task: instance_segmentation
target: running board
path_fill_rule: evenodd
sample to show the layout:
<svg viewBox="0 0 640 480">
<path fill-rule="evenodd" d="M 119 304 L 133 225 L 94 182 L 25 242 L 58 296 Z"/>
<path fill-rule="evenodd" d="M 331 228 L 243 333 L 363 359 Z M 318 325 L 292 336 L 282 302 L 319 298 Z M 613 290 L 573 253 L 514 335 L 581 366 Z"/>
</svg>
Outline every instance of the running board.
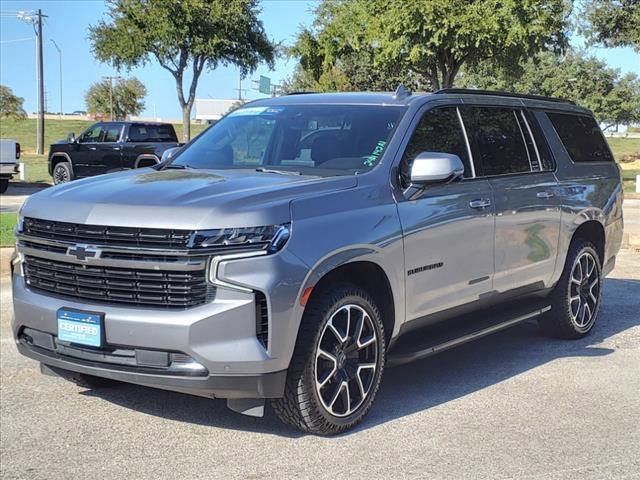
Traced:
<svg viewBox="0 0 640 480">
<path fill-rule="evenodd" d="M 513 312 L 509 315 L 499 317 L 494 320 L 476 321 L 468 321 L 463 325 L 458 325 L 451 329 L 446 329 L 447 321 L 432 327 L 430 333 L 429 328 L 425 328 L 422 335 L 417 332 L 412 332 L 410 336 L 413 337 L 411 344 L 403 347 L 402 340 L 389 354 L 386 362 L 386 366 L 395 366 L 419 360 L 443 351 L 503 330 L 535 317 L 550 310 L 551 306 L 547 305 L 527 312 Z M 425 340 L 421 344 L 416 341 L 416 337 L 421 337 Z M 483 328 L 478 328 L 477 322 L 481 324 Z"/>
</svg>

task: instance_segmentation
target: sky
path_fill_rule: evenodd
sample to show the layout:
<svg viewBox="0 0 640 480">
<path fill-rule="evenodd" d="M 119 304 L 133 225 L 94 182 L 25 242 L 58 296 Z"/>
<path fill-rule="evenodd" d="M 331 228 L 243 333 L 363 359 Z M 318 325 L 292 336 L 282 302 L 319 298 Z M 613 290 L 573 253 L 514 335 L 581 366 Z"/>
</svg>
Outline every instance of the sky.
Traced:
<svg viewBox="0 0 640 480">
<path fill-rule="evenodd" d="M 147 87 L 146 107 L 141 116 L 168 119 L 181 119 L 173 76 L 153 61 L 142 68 L 134 69 L 130 72 L 118 72 L 93 58 L 87 29 L 104 17 L 107 8 L 101 0 L 66 0 L 14 1 L 0 0 L 0 12 L 28 11 L 40 8 L 47 17 L 44 26 L 44 75 L 48 111 L 58 112 L 60 107 L 59 55 L 51 40 L 55 41 L 62 50 L 62 95 L 64 111 L 85 110 L 84 94 L 91 84 L 108 75 L 135 76 Z M 31 25 L 18 19 L 3 16 L 0 20 L 0 83 L 9 87 L 25 100 L 24 106 L 28 113 L 37 111 L 37 92 L 35 58 L 35 35 Z M 312 11 L 317 2 L 313 0 L 262 0 L 260 16 L 269 39 L 291 46 L 299 29 L 313 22 Z M 199 81 L 196 98 L 237 98 L 239 74 L 235 67 L 220 67 L 213 71 L 203 73 Z M 640 74 L 640 56 L 630 48 L 613 49 L 593 48 L 589 51 L 623 73 L 632 72 Z M 275 84 L 291 75 L 295 66 L 295 60 L 280 59 L 272 72 L 263 64 L 242 85 L 244 98 L 254 99 L 265 96 L 252 89 L 251 80 L 263 75 L 270 77 Z M 576 37 L 571 40 L 576 45 L 580 45 L 582 40 Z"/>
</svg>

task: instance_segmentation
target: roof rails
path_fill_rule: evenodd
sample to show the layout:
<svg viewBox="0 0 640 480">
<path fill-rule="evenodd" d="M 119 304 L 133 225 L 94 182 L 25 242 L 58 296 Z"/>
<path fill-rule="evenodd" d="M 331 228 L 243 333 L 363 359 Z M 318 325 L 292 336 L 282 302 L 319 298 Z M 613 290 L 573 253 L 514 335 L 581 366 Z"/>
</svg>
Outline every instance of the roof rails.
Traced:
<svg viewBox="0 0 640 480">
<path fill-rule="evenodd" d="M 476 95 L 499 96 L 517 98 L 523 98 L 535 100 L 539 100 L 560 103 L 566 103 L 576 105 L 573 101 L 566 99 L 550 97 L 538 95 L 521 94 L 510 92 L 473 89 L 455 88 L 444 88 L 433 93 L 438 94 L 469 94 Z"/>
<path fill-rule="evenodd" d="M 318 92 L 310 91 L 295 91 L 284 94 L 287 96 L 296 95 L 298 95 L 313 94 Z"/>
</svg>

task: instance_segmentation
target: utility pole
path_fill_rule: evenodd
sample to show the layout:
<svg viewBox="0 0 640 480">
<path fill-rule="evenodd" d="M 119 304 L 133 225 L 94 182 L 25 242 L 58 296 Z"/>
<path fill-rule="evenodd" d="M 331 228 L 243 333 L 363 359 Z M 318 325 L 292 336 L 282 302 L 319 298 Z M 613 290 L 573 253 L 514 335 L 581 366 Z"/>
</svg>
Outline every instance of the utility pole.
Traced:
<svg viewBox="0 0 640 480">
<path fill-rule="evenodd" d="M 122 77 L 116 76 L 103 76 L 102 78 L 109 81 L 110 83 L 110 120 L 114 122 L 113 105 L 113 81 L 122 79 Z"/>
<path fill-rule="evenodd" d="M 37 133 L 37 154 L 44 155 L 44 143 L 45 125 L 44 118 L 45 114 L 44 97 L 43 55 L 43 40 L 42 21 L 43 15 L 41 9 L 38 9 L 36 14 L 37 18 L 36 20 L 37 54 L 37 69 L 38 91 L 38 110 Z"/>
<path fill-rule="evenodd" d="M 63 101 L 62 92 L 63 88 L 62 73 L 62 52 L 60 48 L 57 44 L 52 38 L 51 41 L 57 50 L 59 54 L 59 86 L 60 108 L 60 118 L 62 118 L 63 114 Z"/>
</svg>

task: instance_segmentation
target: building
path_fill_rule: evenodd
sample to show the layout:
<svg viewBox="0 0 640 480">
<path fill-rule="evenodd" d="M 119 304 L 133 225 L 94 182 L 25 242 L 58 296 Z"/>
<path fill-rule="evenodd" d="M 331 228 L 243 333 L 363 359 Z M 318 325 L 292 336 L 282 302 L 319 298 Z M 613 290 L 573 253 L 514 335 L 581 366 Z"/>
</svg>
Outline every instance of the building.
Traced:
<svg viewBox="0 0 640 480">
<path fill-rule="evenodd" d="M 244 100 L 232 99 L 195 99 L 195 119 L 198 121 L 210 123 L 219 120 L 223 116 L 231 109 L 236 107 L 244 102 Z"/>
</svg>

